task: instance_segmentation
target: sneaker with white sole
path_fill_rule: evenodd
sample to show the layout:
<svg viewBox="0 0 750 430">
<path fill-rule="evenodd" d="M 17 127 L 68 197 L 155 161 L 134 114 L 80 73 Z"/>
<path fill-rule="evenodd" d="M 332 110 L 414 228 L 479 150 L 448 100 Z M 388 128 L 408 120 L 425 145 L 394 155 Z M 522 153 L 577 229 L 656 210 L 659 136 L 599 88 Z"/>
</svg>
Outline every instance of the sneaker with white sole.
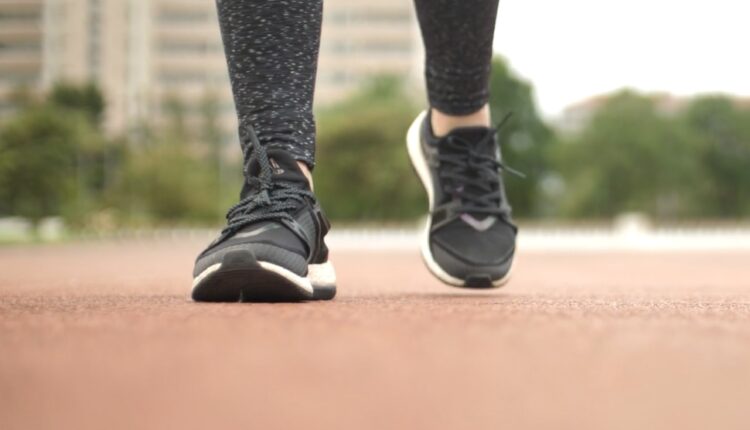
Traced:
<svg viewBox="0 0 750 430">
<path fill-rule="evenodd" d="M 454 129 L 447 136 L 435 137 L 432 131 L 429 113 L 423 112 L 414 121 L 407 134 L 407 147 L 412 164 L 427 191 L 429 203 L 429 215 L 421 247 L 422 256 L 428 268 L 438 279 L 451 286 L 470 288 L 490 288 L 502 286 L 508 281 L 515 251 L 517 229 L 511 219 L 511 210 L 505 194 L 503 179 L 500 173 L 504 170 L 518 173 L 502 165 L 496 128 L 480 127 L 467 127 Z"/>
<path fill-rule="evenodd" d="M 246 156 L 246 182 L 241 195 L 241 201 L 229 210 L 227 216 L 228 224 L 221 233 L 196 259 L 193 277 L 192 298 L 197 301 L 222 302 L 251 301 L 275 302 L 282 301 L 329 300 L 336 295 L 336 279 L 324 239 L 330 225 L 311 191 L 307 179 L 292 156 L 283 150 L 266 148 L 259 143 L 254 132 L 249 130 L 250 141 Z"/>
</svg>

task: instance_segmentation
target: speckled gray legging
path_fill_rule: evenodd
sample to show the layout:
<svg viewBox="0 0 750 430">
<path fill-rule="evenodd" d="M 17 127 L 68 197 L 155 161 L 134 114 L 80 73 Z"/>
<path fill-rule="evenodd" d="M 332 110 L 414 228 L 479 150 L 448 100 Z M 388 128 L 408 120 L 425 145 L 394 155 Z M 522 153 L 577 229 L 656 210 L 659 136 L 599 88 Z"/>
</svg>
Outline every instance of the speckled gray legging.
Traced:
<svg viewBox="0 0 750 430">
<path fill-rule="evenodd" d="M 232 88 L 240 122 L 241 142 L 247 125 L 252 125 L 261 143 L 286 149 L 310 166 L 314 166 L 315 126 L 312 105 L 320 35 L 322 0 L 216 0 Z M 426 50 L 425 73 L 430 106 L 448 114 L 466 114 L 476 111 L 487 102 L 489 95 L 488 86 L 495 20 L 499 0 L 414 0 Z"/>
</svg>

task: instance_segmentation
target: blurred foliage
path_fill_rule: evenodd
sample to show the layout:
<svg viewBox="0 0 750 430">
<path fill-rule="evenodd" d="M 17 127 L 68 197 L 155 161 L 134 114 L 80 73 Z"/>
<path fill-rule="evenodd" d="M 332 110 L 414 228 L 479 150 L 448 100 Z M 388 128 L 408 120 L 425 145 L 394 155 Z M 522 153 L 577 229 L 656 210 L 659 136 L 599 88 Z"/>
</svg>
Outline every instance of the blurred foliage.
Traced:
<svg viewBox="0 0 750 430">
<path fill-rule="evenodd" d="M 573 217 L 607 218 L 623 212 L 640 211 L 660 218 L 681 217 L 690 212 L 690 176 L 699 167 L 693 149 L 688 147 L 687 135 L 669 118 L 657 113 L 653 102 L 648 98 L 626 91 L 613 96 L 605 104 L 593 117 L 587 127 L 569 142 L 564 142 L 557 149 L 559 156 L 557 164 L 565 179 L 566 189 L 561 206 L 563 214 Z"/>
<path fill-rule="evenodd" d="M 95 127 L 101 126 L 105 110 L 105 100 L 98 88 L 94 83 L 89 83 L 82 85 L 76 85 L 64 82 L 59 82 L 54 85 L 48 97 L 49 104 L 66 110 L 79 112 L 87 117 Z"/>
<path fill-rule="evenodd" d="M 543 182 L 551 172 L 548 153 L 555 140 L 553 132 L 540 117 L 533 98 L 532 86 L 514 75 L 509 69 L 505 61 L 498 57 L 493 60 L 490 84 L 491 91 L 489 102 L 494 124 L 498 124 L 507 114 L 512 115 L 499 132 L 503 162 L 509 166 L 524 173 L 525 178 L 520 178 L 508 173 L 504 173 L 507 195 L 513 207 L 513 212 L 516 217 L 528 218 L 551 215 L 548 196 L 544 195 Z"/>
<path fill-rule="evenodd" d="M 508 193 L 516 218 L 609 218 L 624 212 L 639 211 L 660 220 L 696 218 L 740 218 L 750 216 L 750 108 L 727 96 L 697 96 L 677 109 L 664 111 L 655 98 L 625 90 L 607 97 L 577 132 L 559 136 L 538 116 L 531 85 L 515 76 L 500 58 L 493 62 L 490 105 L 496 122 L 512 111 L 513 116 L 499 131 L 504 163 L 527 174 L 526 180 L 505 174 Z M 103 130 L 105 101 L 94 85 L 58 84 L 42 98 L 30 91 L 17 91 L 18 112 L 0 123 L 0 216 L 18 215 L 36 222 L 45 216 L 60 216 L 73 228 L 111 229 L 126 226 L 190 224 L 219 224 L 227 208 L 237 201 L 243 180 L 239 148 L 225 148 L 228 140 L 219 127 L 218 101 L 209 94 L 196 106 L 189 106 L 173 96 L 162 103 L 163 121 L 135 126 L 126 137 L 107 138 Z M 387 77 L 376 79 L 350 99 L 318 112 L 318 143 L 315 188 L 328 215 L 335 220 L 360 221 L 411 220 L 424 214 L 427 206 L 424 190 L 409 163 L 404 141 L 407 128 L 424 103 L 404 88 L 402 81 Z"/>
<path fill-rule="evenodd" d="M 138 134 L 139 138 L 128 141 L 128 149 L 110 204 L 119 214 L 118 224 L 218 224 L 229 206 L 235 203 L 241 186 L 241 167 L 238 161 L 228 161 L 223 155 L 223 141 L 218 124 L 217 104 L 213 96 L 209 95 L 200 102 L 200 116 L 196 120 L 194 129 L 188 128 L 187 107 L 179 98 L 169 97 L 164 104 L 165 121 L 157 127 L 144 127 Z"/>
<path fill-rule="evenodd" d="M 76 190 L 75 177 L 76 167 L 77 139 L 72 137 L 80 132 L 65 118 L 48 109 L 35 109 L 24 112 L 3 127 L 0 134 L 0 199 L 3 205 L 13 213 L 28 218 L 35 223 L 47 214 L 60 213 L 65 202 L 72 199 Z M 52 169 L 46 168 L 53 165 Z"/>
<path fill-rule="evenodd" d="M 146 145 L 131 148 L 126 157 L 121 178 L 116 187 L 114 206 L 120 209 L 126 220 L 135 221 L 172 224 L 182 221 L 216 222 L 218 218 L 217 203 L 214 189 L 210 184 L 215 184 L 215 170 L 206 167 L 206 162 L 184 150 L 184 142 L 174 139 L 169 136 L 157 136 Z"/>
<path fill-rule="evenodd" d="M 201 104 L 195 126 L 200 132 L 196 133 L 187 126 L 184 103 L 175 98 L 166 103 L 166 121 L 162 124 L 144 124 L 129 138 L 106 139 L 102 129 L 104 99 L 93 85 L 57 84 L 42 100 L 30 95 L 22 94 L 19 112 L 0 125 L 0 215 L 24 216 L 36 224 L 43 217 L 60 216 L 73 228 L 111 229 L 126 225 L 187 224 L 217 224 L 229 206 L 236 200 L 241 182 L 239 161 L 225 160 L 215 98 L 208 96 Z"/>
<path fill-rule="evenodd" d="M 353 221 L 372 220 L 396 220 L 413 219 L 423 214 L 427 207 L 423 189 L 412 169 L 405 147 L 405 134 L 411 122 L 419 110 L 403 92 L 399 80 L 385 77 L 374 81 L 359 94 L 332 109 L 318 115 L 319 120 L 316 162 L 320 167 L 314 170 L 315 190 L 327 214 L 334 219 Z"/>
<path fill-rule="evenodd" d="M 5 212 L 27 218 L 36 224 L 41 218 L 51 215 L 60 215 L 75 224 L 80 213 L 97 199 L 97 184 L 101 186 L 101 171 L 91 167 L 102 158 L 104 142 L 100 135 L 83 115 L 75 112 L 63 112 L 47 104 L 30 105 L 10 121 L 4 123 L 0 131 L 0 192 L 1 207 Z"/>
<path fill-rule="evenodd" d="M 692 147 L 701 168 L 689 179 L 694 188 L 694 205 L 691 215 L 715 218 L 734 218 L 750 216 L 750 106 L 740 110 L 728 96 L 705 96 L 694 100 L 680 119 L 681 125 L 693 141 Z"/>
<path fill-rule="evenodd" d="M 629 91 L 622 91 L 609 97 L 581 132 L 568 137 L 554 148 L 554 166 L 562 176 L 565 190 L 557 197 L 560 215 L 575 218 L 606 218 L 625 212 L 642 212 L 658 220 L 674 220 L 690 218 L 736 218 L 750 215 L 750 175 L 747 168 L 750 164 L 750 110 L 741 108 L 728 97 L 710 96 L 696 98 L 684 109 L 674 113 L 660 112 L 652 98 Z"/>
</svg>

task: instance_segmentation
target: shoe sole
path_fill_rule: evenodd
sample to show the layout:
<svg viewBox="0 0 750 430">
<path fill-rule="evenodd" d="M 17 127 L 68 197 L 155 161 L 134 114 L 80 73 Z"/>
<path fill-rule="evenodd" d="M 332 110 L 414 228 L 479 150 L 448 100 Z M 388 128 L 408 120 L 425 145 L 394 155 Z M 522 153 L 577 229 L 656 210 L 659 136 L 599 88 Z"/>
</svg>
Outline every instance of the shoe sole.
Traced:
<svg viewBox="0 0 750 430">
<path fill-rule="evenodd" d="M 497 288 L 506 284 L 510 278 L 512 268 L 501 278 L 493 281 L 487 276 L 469 276 L 466 280 L 455 277 L 444 271 L 435 260 L 430 250 L 429 237 L 431 221 L 431 213 L 428 213 L 427 221 L 422 235 L 420 248 L 423 261 L 431 273 L 445 284 L 456 287 L 476 289 Z M 422 111 L 411 125 L 406 135 L 406 144 L 412 167 L 421 181 L 428 195 L 429 208 L 432 212 L 434 195 L 433 183 L 426 160 L 422 151 L 420 138 L 421 126 L 426 115 L 426 111 Z"/>
<path fill-rule="evenodd" d="M 296 302 L 312 300 L 332 300 L 336 293 L 334 268 L 330 261 L 325 263 L 308 266 L 308 275 L 303 277 L 275 264 L 256 260 L 254 255 L 249 251 L 233 251 L 224 256 L 223 261 L 210 266 L 193 279 L 192 300 L 203 302 Z"/>
</svg>

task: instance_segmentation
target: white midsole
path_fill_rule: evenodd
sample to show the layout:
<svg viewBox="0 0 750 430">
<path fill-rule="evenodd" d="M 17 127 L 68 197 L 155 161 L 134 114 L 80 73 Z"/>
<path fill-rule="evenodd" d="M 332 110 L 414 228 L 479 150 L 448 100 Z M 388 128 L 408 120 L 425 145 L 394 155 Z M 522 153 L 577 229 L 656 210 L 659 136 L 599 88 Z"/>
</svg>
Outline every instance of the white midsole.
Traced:
<svg viewBox="0 0 750 430">
<path fill-rule="evenodd" d="M 315 290 L 314 289 L 310 281 L 307 277 L 303 277 L 298 275 L 283 267 L 267 262 L 259 261 L 258 264 L 263 268 L 269 271 L 274 272 L 290 281 L 299 287 L 311 293 Z"/>
<path fill-rule="evenodd" d="M 259 261 L 258 264 L 264 269 L 275 273 L 283 277 L 302 289 L 308 292 L 313 293 L 315 286 L 322 287 L 334 287 L 336 283 L 335 269 L 330 261 L 320 264 L 312 264 L 308 266 L 308 274 L 306 277 L 300 276 L 281 266 L 269 262 Z M 199 275 L 194 278 L 192 288 L 194 289 L 207 277 L 221 268 L 222 263 L 216 263 L 203 270 Z"/>
<path fill-rule="evenodd" d="M 427 112 L 423 111 L 417 117 L 408 129 L 406 141 L 407 141 L 407 149 L 412 163 L 428 195 L 429 206 L 430 212 L 427 217 L 426 224 L 422 234 L 420 249 L 424 260 L 429 270 L 442 281 L 450 285 L 457 286 L 465 286 L 465 281 L 450 275 L 441 268 L 434 259 L 430 250 L 429 237 L 431 221 L 431 212 L 433 208 L 433 201 L 434 197 L 433 182 L 430 175 L 427 163 L 421 148 L 421 141 L 420 137 L 421 127 Z M 505 284 L 510 279 L 510 269 L 507 274 L 501 278 L 491 283 L 495 287 L 499 287 Z"/>
<path fill-rule="evenodd" d="M 203 270 L 200 274 L 193 279 L 192 288 L 195 289 L 197 285 L 201 282 L 208 276 L 221 268 L 222 263 L 216 263 Z"/>
<path fill-rule="evenodd" d="M 308 273 L 307 277 L 310 281 L 313 287 L 335 287 L 337 280 L 334 267 L 330 260 L 320 264 L 310 264 L 308 267 Z"/>
</svg>

